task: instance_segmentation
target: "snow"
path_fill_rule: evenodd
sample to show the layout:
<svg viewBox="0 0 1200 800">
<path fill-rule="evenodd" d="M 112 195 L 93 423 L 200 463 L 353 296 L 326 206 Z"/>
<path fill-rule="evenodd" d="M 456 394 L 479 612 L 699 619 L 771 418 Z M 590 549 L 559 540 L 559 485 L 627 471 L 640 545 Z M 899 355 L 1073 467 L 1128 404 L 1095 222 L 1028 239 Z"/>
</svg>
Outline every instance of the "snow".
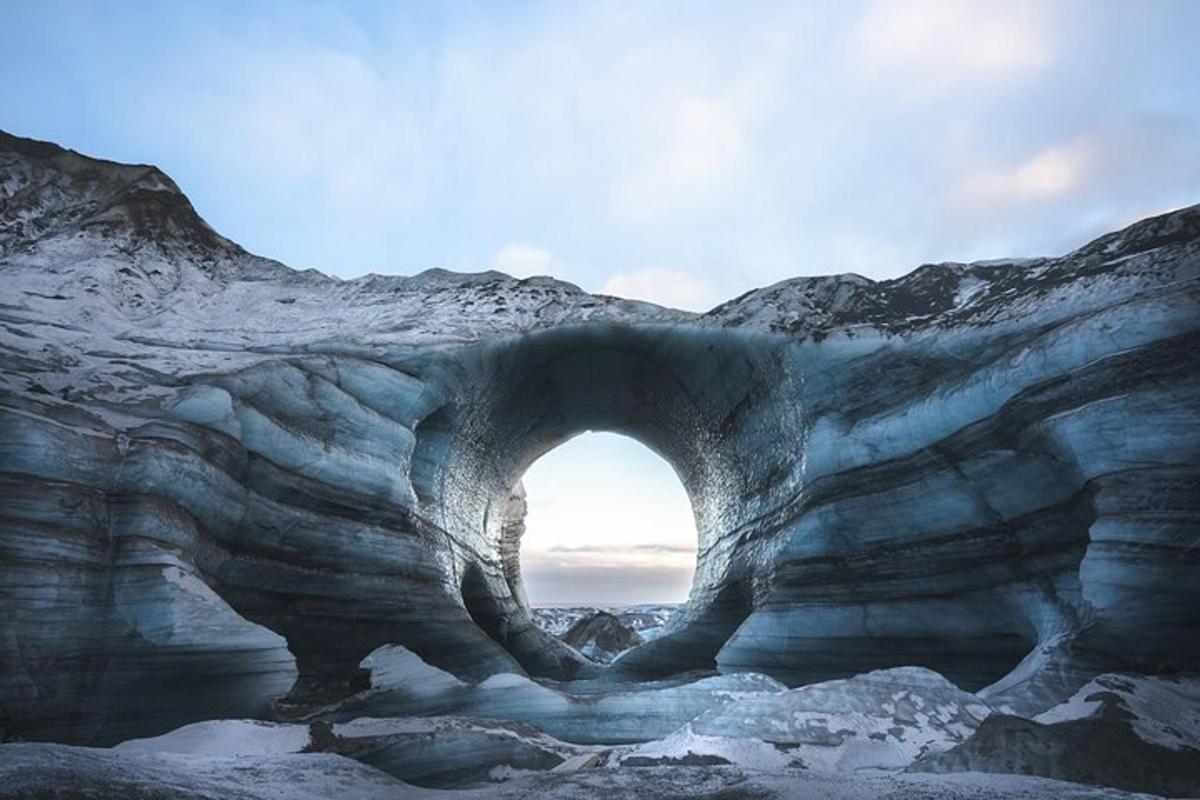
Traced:
<svg viewBox="0 0 1200 800">
<path fill-rule="evenodd" d="M 689 756 L 716 756 L 731 764 L 750 769 L 769 771 L 777 771 L 804 764 L 784 751 L 762 740 L 748 737 L 734 738 L 698 734 L 688 725 L 664 739 L 643 744 L 621 755 L 613 764 L 622 764 L 634 759 L 664 760 L 664 763 L 685 759 Z"/>
<path fill-rule="evenodd" d="M 230 759 L 157 752 L 131 753 L 47 744 L 0 744 L 0 800 L 17 800 L 45 796 L 47 787 L 86 787 L 94 797 L 203 797 L 248 800 L 329 800 L 336 797 L 372 800 L 594 800 L 598 798 L 759 798 L 763 800 L 902 800 L 909 797 L 930 800 L 1122 800 L 1149 797 L 1096 787 L 1022 776 L 969 773 L 949 775 L 831 775 L 798 770 L 767 772 L 727 766 L 673 766 L 529 772 L 500 768 L 492 774 L 503 781 L 489 786 L 456 790 L 428 790 L 407 784 L 371 767 L 332 754 L 281 754 Z"/>
<path fill-rule="evenodd" d="M 360 662 L 360 667 L 370 670 L 371 689 L 388 690 L 401 690 L 415 695 L 431 696 L 459 689 L 465 689 L 468 685 L 451 674 L 428 664 L 405 647 L 393 644 L 383 646 L 373 651 Z"/>
<path fill-rule="evenodd" d="M 333 725 L 332 730 L 336 736 L 347 738 L 380 737 L 396 735 L 423 735 L 442 734 L 448 739 L 451 734 L 480 732 L 503 738 L 538 744 L 573 756 L 581 751 L 591 753 L 595 751 L 594 747 L 576 745 L 560 741 L 534 728 L 500 721 L 452 716 L 424 716 L 416 717 L 359 718 Z"/>
<path fill-rule="evenodd" d="M 309 725 L 289 724 L 250 720 L 212 720 L 187 725 L 160 736 L 129 740 L 116 745 L 113 750 L 123 753 L 173 753 L 212 757 L 265 756 L 300 752 L 310 744 Z"/>
<path fill-rule="evenodd" d="M 3 319 L 19 324 L 22 336 L 9 328 L 0 329 L 0 347 L 16 353 L 39 352 L 51 368 L 37 378 L 52 395 L 66 389 L 105 398 L 149 395 L 136 370 L 114 368 L 122 361 L 174 377 L 242 369 L 281 353 L 342 351 L 374 356 L 386 349 L 477 341 L 570 323 L 605 322 L 658 325 L 693 324 L 846 339 L 848 335 L 872 348 L 913 319 L 927 319 L 929 331 L 999 323 L 992 295 L 1012 291 L 1019 277 L 1036 275 L 1054 260 L 1009 260 L 1004 270 L 974 265 L 935 265 L 933 274 L 957 276 L 957 290 L 944 299 L 926 293 L 921 270 L 896 281 L 875 282 L 856 275 L 794 278 L 754 291 L 701 315 L 618 298 L 590 295 L 572 284 L 545 277 L 520 280 L 494 271 L 464 274 L 432 269 L 411 277 L 370 275 L 344 282 L 312 271 L 295 271 L 247 252 L 214 234 L 189 207 L 177 213 L 178 238 L 146 239 L 112 202 L 112 192 L 134 180 L 161 193 L 179 192 L 164 175 L 108 165 L 96 184 L 36 184 L 56 178 L 48 173 L 34 175 L 28 162 L 15 161 L 11 166 L 37 204 L 12 211 L 22 219 L 53 219 L 58 223 L 49 234 L 33 237 L 18 222 L 0 233 L 0 250 L 9 284 L 22 287 L 7 303 Z M 1109 303 L 1145 287 L 1138 266 L 1148 255 L 1139 251 L 1105 280 L 1083 284 L 1065 264 L 1035 306 L 1063 317 L 1106 297 Z M 180 417 L 213 420 L 224 409 L 218 398 L 197 398 L 176 403 Z M 89 212 L 112 214 L 110 236 L 80 235 Z M 892 296 L 911 293 L 929 307 L 901 315 L 888 311 Z M 1004 307 L 999 313 L 1011 319 L 1031 312 L 1036 304 L 1026 301 Z M 193 236 L 211 242 L 199 250 Z M 1107 249 L 1124 247 L 1115 237 Z M 20 384 L 17 374 L 3 379 Z"/>
<path fill-rule="evenodd" d="M 964 306 L 971 302 L 974 298 L 984 292 L 989 285 L 987 281 L 974 277 L 967 277 L 961 280 L 956 291 L 955 298 L 955 304 L 960 307 Z"/>
<path fill-rule="evenodd" d="M 431 732 L 439 729 L 438 719 L 430 717 L 394 717 L 380 718 L 364 717 L 333 725 L 332 730 L 335 735 L 348 738 L 382 736 L 394 734 L 422 734 Z"/>
<path fill-rule="evenodd" d="M 478 689 L 486 691 L 493 691 L 497 690 L 538 687 L 538 685 L 527 677 L 513 673 L 496 673 L 478 684 Z"/>
<path fill-rule="evenodd" d="M 125 797 L 152 798 L 238 798 L 242 800 L 325 800 L 350 796 L 358 800 L 394 800 L 398 798 L 442 798 L 446 795 L 415 789 L 373 768 L 338 755 L 283 753 L 232 758 L 161 752 L 126 752 L 45 744 L 0 744 L 0 799 L 17 800 L 47 796 L 47 792 L 61 796 L 107 798 Z"/>
<path fill-rule="evenodd" d="M 605 680 L 575 682 L 550 686 L 514 673 L 496 673 L 474 686 L 413 699 L 407 695 L 397 700 L 393 691 L 369 690 L 351 698 L 337 708 L 338 718 L 391 716 L 395 714 L 436 714 L 470 718 L 510 720 L 535 727 L 560 740 L 584 744 L 607 744 L 641 742 L 668 735 L 703 712 L 747 697 L 785 691 L 783 685 L 766 676 L 749 672 L 698 679 L 640 683 L 627 683 Z"/>
<path fill-rule="evenodd" d="M 732 741 L 761 740 L 785 747 L 789 760 L 815 770 L 835 772 L 868 769 L 900 769 L 926 754 L 948 749 L 968 738 L 991 710 L 974 695 L 960 690 L 935 672 L 914 666 L 870 672 L 853 678 L 814 684 L 782 692 L 749 694 L 731 704 L 708 711 L 689 724 L 686 733 L 723 737 Z"/>
</svg>

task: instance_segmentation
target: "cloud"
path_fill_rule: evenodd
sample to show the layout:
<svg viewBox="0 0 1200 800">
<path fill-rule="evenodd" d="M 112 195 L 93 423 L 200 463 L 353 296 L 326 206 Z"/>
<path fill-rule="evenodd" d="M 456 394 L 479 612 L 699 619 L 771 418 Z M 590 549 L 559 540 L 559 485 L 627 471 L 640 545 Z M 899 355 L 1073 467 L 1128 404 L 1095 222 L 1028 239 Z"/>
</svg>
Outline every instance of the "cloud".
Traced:
<svg viewBox="0 0 1200 800">
<path fill-rule="evenodd" d="M 527 544 L 522 541 L 522 564 L 530 568 L 543 570 L 584 568 L 609 569 L 629 568 L 634 570 L 657 569 L 693 569 L 697 558 L 695 546 L 664 544 L 651 544 L 642 546 L 613 543 L 605 545 L 587 546 L 553 545 L 548 548 L 540 547 L 534 543 Z M 590 533 L 603 538 L 604 531 Z"/>
<path fill-rule="evenodd" d="M 681 553 L 695 555 L 697 546 L 691 546 L 660 543 L 648 544 L 625 545 L 617 544 L 571 545 L 556 545 L 548 548 L 547 552 L 556 553 L 602 553 L 609 554 L 630 552 L 660 554 L 672 554 Z"/>
<path fill-rule="evenodd" d="M 985 206 L 1059 197 L 1078 190 L 1089 179 L 1089 171 L 1097 160 L 1097 147 L 1085 138 L 1064 145 L 1046 149 L 1010 167 L 984 167 L 973 170 L 965 175 L 958 189 L 959 196 L 970 203 Z"/>
<path fill-rule="evenodd" d="M 869 5 L 851 34 L 852 52 L 868 75 L 907 85 L 913 91 L 947 87 L 979 79 L 1009 78 L 1032 72 L 1049 64 L 1051 57 L 1048 4 L 1021 2 L 985 3 L 972 0 L 876 0 Z"/>
<path fill-rule="evenodd" d="M 614 205 L 618 216 L 642 220 L 658 216 L 706 201 L 723 188 L 737 175 L 743 164 L 746 141 L 743 118 L 746 112 L 733 97 L 709 96 L 682 96 L 656 107 L 652 113 L 653 124 L 647 132 L 648 154 L 639 168 L 628 175 L 618 189 Z"/>
<path fill-rule="evenodd" d="M 537 275 L 550 275 L 559 271 L 560 263 L 553 253 L 548 248 L 522 243 L 511 243 L 500 249 L 493 258 L 493 268 L 519 278 L 525 278 Z"/>
<path fill-rule="evenodd" d="M 279 46 L 268 50 L 231 49 L 220 68 L 226 81 L 181 88 L 173 100 L 184 123 L 219 122 L 209 137 L 196 143 L 242 169 L 253 168 L 275 180 L 306 182 L 328 200 L 357 214 L 393 205 L 402 199 L 406 208 L 421 200 L 425 179 L 425 138 L 413 113 L 406 108 L 397 87 L 388 76 L 356 54 L 318 47 Z"/>
<path fill-rule="evenodd" d="M 522 576 L 529 596 L 539 605 L 575 604 L 584 605 L 625 605 L 661 602 L 680 602 L 687 597 L 693 576 L 691 567 L 648 567 L 573 565 L 546 567 L 530 567 L 522 564 Z"/>
<path fill-rule="evenodd" d="M 708 281 L 688 272 L 658 268 L 651 268 L 634 272 L 617 274 L 608 279 L 601 290 L 603 294 L 652 302 L 660 305 L 694 311 L 704 311 L 712 307 L 714 300 L 712 288 Z"/>
<path fill-rule="evenodd" d="M 988 225 L 996 229 L 1024 230 L 1026 240 L 1036 231 L 1054 231 L 1063 240 L 1059 247 L 1075 247 L 1092 237 L 1161 211 L 1195 202 L 1195 182 L 1200 179 L 1200 124 L 1158 115 L 1139 115 L 1092 127 L 1084 133 L 1004 159 L 981 153 L 962 161 L 946 205 L 971 224 Z"/>
</svg>

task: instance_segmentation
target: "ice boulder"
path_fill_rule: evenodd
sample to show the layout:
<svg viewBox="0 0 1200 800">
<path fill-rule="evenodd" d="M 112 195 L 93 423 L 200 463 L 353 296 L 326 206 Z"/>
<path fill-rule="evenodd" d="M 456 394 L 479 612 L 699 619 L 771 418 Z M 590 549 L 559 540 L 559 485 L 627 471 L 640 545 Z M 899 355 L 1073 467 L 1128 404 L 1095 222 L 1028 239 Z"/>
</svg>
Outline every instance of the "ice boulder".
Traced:
<svg viewBox="0 0 1200 800">
<path fill-rule="evenodd" d="M 172 753 L 221 758 L 252 756 L 262 756 L 303 752 L 311 745 L 309 725 L 280 723 L 257 720 L 211 720 L 187 725 L 159 736 L 128 740 L 117 745 L 112 749 L 122 753 Z"/>
<path fill-rule="evenodd" d="M 336 706 L 317 711 L 312 717 L 341 723 L 359 718 L 419 714 L 507 720 L 528 724 L 560 740 L 580 744 L 628 744 L 664 737 L 704 712 L 752 695 L 784 691 L 785 687 L 767 676 L 745 673 L 632 684 L 595 681 L 556 685 L 513 673 L 500 673 L 469 687 L 418 698 L 389 691 L 365 691 Z"/>
<path fill-rule="evenodd" d="M 970 737 L 991 710 L 974 695 L 963 691 L 936 673 L 922 668 L 905 666 L 774 693 L 754 693 L 705 712 L 661 743 L 644 744 L 625 758 L 686 760 L 688 753 L 696 757 L 711 756 L 753 768 L 801 767 L 824 772 L 841 772 L 865 769 L 902 769 L 923 755 L 949 749 Z"/>
<path fill-rule="evenodd" d="M 415 785 L 443 788 L 503 782 L 524 774 L 559 768 L 570 759 L 586 756 L 597 750 L 561 742 L 529 726 L 520 723 L 450 717 L 428 717 L 400 719 L 361 719 L 335 725 L 318 733 L 315 739 L 317 749 L 346 755 Z"/>
</svg>

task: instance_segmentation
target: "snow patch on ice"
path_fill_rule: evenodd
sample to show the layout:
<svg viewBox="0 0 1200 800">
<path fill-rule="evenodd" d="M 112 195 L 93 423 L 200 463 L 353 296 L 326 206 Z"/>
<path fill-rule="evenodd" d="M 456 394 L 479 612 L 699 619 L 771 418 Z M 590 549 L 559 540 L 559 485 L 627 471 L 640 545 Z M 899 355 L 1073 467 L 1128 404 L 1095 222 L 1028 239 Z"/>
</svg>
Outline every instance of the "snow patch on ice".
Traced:
<svg viewBox="0 0 1200 800">
<path fill-rule="evenodd" d="M 431 696 L 458 689 L 467 688 L 467 684 L 451 674 L 429 664 L 414 653 L 401 645 L 388 644 L 374 650 L 360 662 L 360 667 L 370 670 L 371 689 L 388 690 L 399 690 L 419 696 Z"/>
<path fill-rule="evenodd" d="M 478 690 L 496 690 L 534 687 L 543 688 L 527 677 L 513 673 L 496 673 L 478 684 Z"/>
<path fill-rule="evenodd" d="M 302 752 L 310 743 L 309 726 L 301 724 L 290 724 L 251 720 L 211 720 L 187 725 L 156 737 L 127 740 L 112 748 L 118 752 L 139 753 L 173 753 L 212 757 L 234 757 L 275 755 Z"/>
<path fill-rule="evenodd" d="M 849 679 L 829 681 L 782 692 L 750 694 L 726 706 L 706 712 L 689 724 L 688 729 L 700 734 L 740 740 L 757 739 L 783 746 L 792 758 L 812 769 L 835 772 L 865 769 L 901 769 L 927 753 L 943 751 L 967 739 L 991 710 L 976 697 L 959 689 L 936 672 L 922 668 L 903 667 L 862 674 Z"/>
<path fill-rule="evenodd" d="M 690 756 L 714 756 L 741 767 L 767 771 L 777 771 L 793 766 L 802 766 L 797 760 L 780 748 L 759 739 L 749 738 L 733 738 L 698 734 L 688 725 L 664 739 L 643 744 L 623 754 L 612 762 L 612 766 L 618 766 L 630 759 L 662 760 L 668 762 L 686 759 Z"/>
</svg>

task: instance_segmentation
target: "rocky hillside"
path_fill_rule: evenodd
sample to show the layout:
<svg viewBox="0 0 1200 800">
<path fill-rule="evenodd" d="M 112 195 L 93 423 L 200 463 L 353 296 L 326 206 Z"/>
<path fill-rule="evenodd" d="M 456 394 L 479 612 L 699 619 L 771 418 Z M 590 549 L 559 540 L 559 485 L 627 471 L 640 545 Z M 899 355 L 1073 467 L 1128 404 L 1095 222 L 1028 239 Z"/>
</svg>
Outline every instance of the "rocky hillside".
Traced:
<svg viewBox="0 0 1200 800">
<path fill-rule="evenodd" d="M 599 611 L 605 611 L 617 617 L 623 625 L 636 632 L 645 640 L 660 636 L 679 604 L 639 604 L 639 605 L 599 608 L 588 606 L 534 606 L 532 610 L 533 618 L 538 627 L 555 636 L 561 636 L 573 625 L 581 619 Z"/>
</svg>

